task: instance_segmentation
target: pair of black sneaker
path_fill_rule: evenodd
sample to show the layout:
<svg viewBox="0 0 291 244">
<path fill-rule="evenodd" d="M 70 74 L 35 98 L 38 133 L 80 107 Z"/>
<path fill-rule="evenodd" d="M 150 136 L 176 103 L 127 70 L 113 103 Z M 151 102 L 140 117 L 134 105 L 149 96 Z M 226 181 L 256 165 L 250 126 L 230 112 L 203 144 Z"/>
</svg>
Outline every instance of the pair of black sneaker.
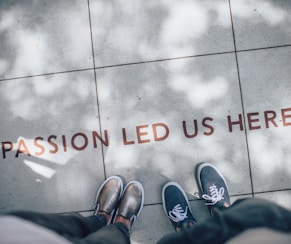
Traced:
<svg viewBox="0 0 291 244">
<path fill-rule="evenodd" d="M 213 165 L 209 163 L 202 163 L 198 165 L 196 171 L 196 177 L 200 192 L 202 192 L 202 198 L 206 200 L 206 204 L 209 208 L 211 216 L 214 210 L 220 208 L 226 208 L 230 206 L 230 200 L 227 183 L 222 175 L 217 168 Z M 179 184 L 175 182 L 169 182 L 163 186 L 162 195 L 163 206 L 166 214 L 177 232 L 178 232 L 188 227 L 190 227 L 196 224 L 196 219 L 195 219 L 191 210 L 189 204 L 186 194 Z"/>
</svg>

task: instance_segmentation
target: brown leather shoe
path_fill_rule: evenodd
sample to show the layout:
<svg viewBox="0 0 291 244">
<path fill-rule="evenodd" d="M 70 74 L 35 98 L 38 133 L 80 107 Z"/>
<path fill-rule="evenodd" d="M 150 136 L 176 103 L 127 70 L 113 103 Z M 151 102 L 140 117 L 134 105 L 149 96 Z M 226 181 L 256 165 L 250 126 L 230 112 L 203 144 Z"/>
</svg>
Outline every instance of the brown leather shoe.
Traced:
<svg viewBox="0 0 291 244">
<path fill-rule="evenodd" d="M 97 212 L 103 212 L 108 214 L 111 215 L 110 219 L 107 223 L 108 226 L 110 224 L 119 201 L 123 191 L 123 180 L 118 176 L 112 176 L 103 182 L 103 183 L 100 187 L 96 197 L 96 202 L 94 214 L 97 214 Z"/>
<path fill-rule="evenodd" d="M 120 203 L 118 210 L 117 208 L 116 216 L 121 216 L 124 218 L 129 220 L 129 225 L 127 226 L 130 233 L 133 224 L 138 216 L 140 215 L 144 202 L 144 191 L 143 187 L 141 183 L 137 181 L 130 181 L 126 186 L 123 192 L 123 194 Z"/>
</svg>

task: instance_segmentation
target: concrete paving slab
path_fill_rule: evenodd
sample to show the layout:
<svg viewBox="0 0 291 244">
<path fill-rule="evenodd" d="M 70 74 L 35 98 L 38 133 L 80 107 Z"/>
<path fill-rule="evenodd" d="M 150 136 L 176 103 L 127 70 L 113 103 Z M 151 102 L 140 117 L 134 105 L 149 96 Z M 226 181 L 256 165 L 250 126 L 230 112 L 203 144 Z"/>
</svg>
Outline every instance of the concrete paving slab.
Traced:
<svg viewBox="0 0 291 244">
<path fill-rule="evenodd" d="M 71 70 L 93 68 L 92 50 L 87 1 L 74 0 L 52 1 L 49 0 L 37 1 L 30 0 L 26 1 L 2 0 L 0 6 L 0 79 L 19 77 Z"/>
<path fill-rule="evenodd" d="M 152 243 L 174 230 L 163 211 L 161 200 L 161 191 L 163 184 L 169 181 L 177 181 L 185 190 L 200 222 L 209 215 L 203 202 L 195 197 L 198 190 L 194 177 L 194 166 L 205 160 L 212 163 L 222 172 L 229 184 L 231 200 L 252 196 L 268 198 L 290 208 L 290 127 L 291 120 L 290 99 L 290 21 L 290 3 L 286 0 L 230 1 L 233 17 L 230 13 L 229 0 L 202 1 L 192 0 L 131 1 L 125 5 L 121 0 L 111 1 L 92 0 L 54 1 L 20 1 L 6 0 L 0 2 L 0 137 L 1 147 L 0 212 L 16 209 L 22 209 L 58 213 L 79 212 L 85 216 L 91 215 L 97 189 L 106 177 L 116 174 L 122 175 L 128 180 L 140 180 L 145 186 L 145 207 L 135 225 L 131 239 L 133 243 Z M 98 97 L 96 92 L 93 62 L 94 56 L 96 68 Z M 238 67 L 235 53 L 234 42 L 238 51 Z M 233 39 L 232 23 L 235 31 L 235 43 Z M 261 48 L 265 50 L 241 51 Z"/>
<path fill-rule="evenodd" d="M 290 29 L 291 21 L 291 2 L 288 0 L 257 0 L 253 1 L 243 0 L 231 0 L 232 16 L 237 50 L 261 48 L 284 45 L 291 45 L 291 33 Z"/>
<path fill-rule="evenodd" d="M 238 56 L 243 97 L 243 101 L 246 115 L 248 139 L 254 192 L 271 191 L 290 188 L 291 180 L 291 154 L 290 150 L 291 142 L 290 134 L 291 130 L 291 106 L 290 102 L 291 92 L 291 84 L 290 80 L 291 72 L 287 64 L 291 62 L 291 47 L 280 48 L 239 53 Z"/>
<path fill-rule="evenodd" d="M 107 130 L 109 135 L 109 146 L 105 148 L 105 163 L 106 171 L 109 175 L 122 174 L 127 180 L 138 179 L 144 184 L 146 193 L 146 204 L 160 203 L 159 190 L 166 181 L 177 181 L 190 194 L 198 190 L 193 175 L 195 164 L 205 161 L 209 161 L 215 164 L 225 175 L 228 180 L 232 194 L 251 193 L 250 178 L 246 146 L 245 133 L 240 130 L 240 126 L 231 123 L 237 120 L 242 111 L 235 59 L 233 54 L 176 60 L 102 69 L 97 70 L 99 98 L 102 130 Z"/>
<path fill-rule="evenodd" d="M 0 82 L 1 145 L 0 164 L 1 168 L 0 189 L 0 212 L 15 209 L 21 209 L 50 212 L 63 212 L 87 210 L 93 208 L 95 195 L 99 186 L 105 178 L 104 173 L 100 140 L 93 135 L 93 130 L 99 133 L 98 112 L 96 102 L 96 92 L 93 71 L 82 71 L 84 72 L 69 73 L 6 81 Z"/>
<path fill-rule="evenodd" d="M 255 197 L 262 198 L 266 199 L 282 206 L 290 210 L 291 210 L 291 191 L 289 190 L 285 191 L 269 192 L 255 194 Z"/>
<path fill-rule="evenodd" d="M 230 14 L 228 1 L 224 0 L 207 1 L 189 0 L 173 0 L 169 2 L 168 0 L 157 1 L 153 0 L 146 1 L 138 0 L 131 0 L 125 4 L 120 0 L 111 1 L 91 0 L 90 5 L 93 38 L 96 67 L 153 60 L 212 53 L 232 51 L 234 50 L 233 38 Z"/>
</svg>

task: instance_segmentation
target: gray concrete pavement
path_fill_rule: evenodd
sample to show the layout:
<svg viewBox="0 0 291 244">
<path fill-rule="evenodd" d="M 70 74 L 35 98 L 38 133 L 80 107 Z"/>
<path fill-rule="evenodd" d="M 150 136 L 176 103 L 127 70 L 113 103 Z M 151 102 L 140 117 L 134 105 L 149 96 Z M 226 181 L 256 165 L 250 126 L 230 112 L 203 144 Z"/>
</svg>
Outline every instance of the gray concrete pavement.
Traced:
<svg viewBox="0 0 291 244">
<path fill-rule="evenodd" d="M 97 190 L 106 177 L 117 174 L 124 176 L 127 181 L 138 180 L 143 183 L 145 190 L 145 206 L 133 229 L 132 243 L 154 243 L 165 234 L 174 230 L 164 214 L 161 202 L 162 185 L 169 181 L 177 181 L 188 194 L 193 211 L 199 220 L 206 218 L 208 213 L 203 201 L 196 198 L 193 194 L 198 191 L 193 172 L 195 165 L 204 161 L 212 162 L 224 175 L 228 182 L 232 199 L 243 197 L 260 197 L 267 198 L 291 209 L 291 49 L 291 2 L 286 0 L 274 1 L 219 0 L 211 1 L 185 0 L 130 0 L 125 3 L 121 0 L 107 1 L 100 0 L 22 1 L 5 0 L 0 3 L 0 104 L 1 146 L 0 211 L 23 209 L 58 213 L 77 212 L 91 214 Z"/>
</svg>

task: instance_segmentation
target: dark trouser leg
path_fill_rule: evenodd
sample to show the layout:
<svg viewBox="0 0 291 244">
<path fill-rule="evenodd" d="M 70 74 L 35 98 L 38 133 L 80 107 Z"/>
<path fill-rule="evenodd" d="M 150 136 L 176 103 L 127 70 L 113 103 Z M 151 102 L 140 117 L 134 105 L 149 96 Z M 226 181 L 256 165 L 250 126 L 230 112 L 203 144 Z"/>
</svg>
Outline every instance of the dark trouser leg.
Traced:
<svg viewBox="0 0 291 244">
<path fill-rule="evenodd" d="M 95 243 L 102 244 L 130 244 L 130 237 L 128 229 L 123 223 L 116 223 L 102 228 L 98 231 L 91 234 L 82 240 L 82 243 L 91 244 Z"/>
<path fill-rule="evenodd" d="M 291 212 L 275 204 L 265 200 L 256 198 L 254 199 L 249 199 L 239 200 L 233 204 L 230 208 L 220 211 L 215 211 L 213 216 L 191 228 L 188 229 L 180 233 L 174 233 L 166 236 L 159 241 L 158 244 L 191 243 L 223 243 L 237 235 L 245 230 L 258 227 L 265 227 L 280 231 L 286 232 L 291 231 Z"/>
<path fill-rule="evenodd" d="M 49 229 L 70 240 L 74 239 L 83 238 L 95 231 L 96 231 L 106 225 L 106 219 L 105 215 L 101 215 L 91 216 L 86 218 L 78 214 L 63 215 L 47 214 L 40 213 L 27 211 L 15 211 L 17 212 L 12 212 L 7 215 L 12 215 L 28 221 L 32 222 L 45 228 Z"/>
</svg>

